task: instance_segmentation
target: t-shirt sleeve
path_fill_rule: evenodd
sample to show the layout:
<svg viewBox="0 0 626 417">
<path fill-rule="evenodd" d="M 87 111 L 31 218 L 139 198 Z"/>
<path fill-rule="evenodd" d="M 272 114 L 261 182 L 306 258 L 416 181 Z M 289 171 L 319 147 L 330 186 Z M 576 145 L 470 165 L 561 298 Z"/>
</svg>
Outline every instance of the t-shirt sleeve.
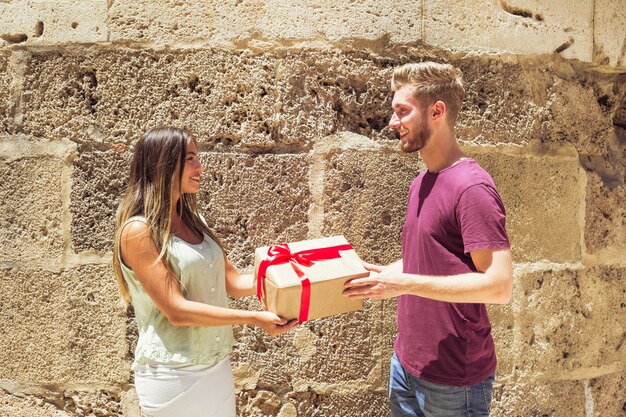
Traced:
<svg viewBox="0 0 626 417">
<path fill-rule="evenodd" d="M 465 253 L 483 249 L 504 249 L 510 247 L 509 240 L 505 229 L 506 218 L 505 209 L 497 190 L 486 184 L 476 184 L 466 189 L 460 196 L 456 209 L 457 220 L 460 227 Z"/>
</svg>

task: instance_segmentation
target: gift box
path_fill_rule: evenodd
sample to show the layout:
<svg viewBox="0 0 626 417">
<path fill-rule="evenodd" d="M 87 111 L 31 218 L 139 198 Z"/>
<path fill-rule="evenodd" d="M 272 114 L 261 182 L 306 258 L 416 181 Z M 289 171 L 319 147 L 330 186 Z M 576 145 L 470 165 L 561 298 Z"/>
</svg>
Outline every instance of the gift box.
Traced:
<svg viewBox="0 0 626 417">
<path fill-rule="evenodd" d="M 362 309 L 364 300 L 348 298 L 342 295 L 345 282 L 352 279 L 369 276 L 369 271 L 364 268 L 362 261 L 343 236 L 329 237 L 258 248 L 255 251 L 255 283 L 257 294 L 265 309 L 287 319 L 296 319 L 304 321 Z"/>
</svg>

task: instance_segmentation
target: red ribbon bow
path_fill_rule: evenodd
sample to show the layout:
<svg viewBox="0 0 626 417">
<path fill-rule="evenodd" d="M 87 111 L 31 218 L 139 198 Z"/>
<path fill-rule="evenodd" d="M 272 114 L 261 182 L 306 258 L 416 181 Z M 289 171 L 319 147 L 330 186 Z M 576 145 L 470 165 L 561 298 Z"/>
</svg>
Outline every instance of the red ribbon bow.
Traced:
<svg viewBox="0 0 626 417">
<path fill-rule="evenodd" d="M 352 245 L 346 244 L 322 248 L 317 248 L 300 251 L 293 253 L 286 243 L 268 247 L 267 257 L 261 261 L 257 275 L 257 297 L 261 300 L 263 296 L 263 290 L 267 267 L 274 265 L 281 264 L 289 262 L 301 281 L 302 288 L 299 321 L 302 322 L 308 320 L 308 316 L 310 304 L 310 282 L 304 273 L 297 265 L 310 266 L 316 261 L 340 258 L 339 251 L 352 250 Z"/>
</svg>

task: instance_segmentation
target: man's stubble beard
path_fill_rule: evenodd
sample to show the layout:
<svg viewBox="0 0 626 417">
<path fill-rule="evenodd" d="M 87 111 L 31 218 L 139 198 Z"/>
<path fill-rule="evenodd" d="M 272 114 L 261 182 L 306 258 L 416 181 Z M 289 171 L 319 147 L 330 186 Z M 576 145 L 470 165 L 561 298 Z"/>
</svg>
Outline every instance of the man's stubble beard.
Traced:
<svg viewBox="0 0 626 417">
<path fill-rule="evenodd" d="M 401 148 L 403 152 L 407 153 L 411 153 L 419 151 L 425 147 L 429 141 L 432 131 L 429 126 L 425 123 L 421 123 L 417 134 L 416 140 L 412 140 L 412 138 L 408 138 L 407 142 L 401 142 Z M 409 135 L 413 134 L 411 132 Z"/>
</svg>

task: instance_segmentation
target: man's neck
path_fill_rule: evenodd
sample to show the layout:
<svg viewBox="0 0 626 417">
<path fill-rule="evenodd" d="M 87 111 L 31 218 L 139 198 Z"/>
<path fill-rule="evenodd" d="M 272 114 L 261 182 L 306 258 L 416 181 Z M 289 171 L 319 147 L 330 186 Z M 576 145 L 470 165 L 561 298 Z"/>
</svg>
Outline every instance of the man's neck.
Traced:
<svg viewBox="0 0 626 417">
<path fill-rule="evenodd" d="M 451 134 L 431 138 L 432 140 L 428 143 L 426 147 L 420 150 L 420 154 L 430 173 L 437 173 L 444 169 L 453 165 L 465 156 L 457 144 L 454 132 L 449 133 Z"/>
</svg>

